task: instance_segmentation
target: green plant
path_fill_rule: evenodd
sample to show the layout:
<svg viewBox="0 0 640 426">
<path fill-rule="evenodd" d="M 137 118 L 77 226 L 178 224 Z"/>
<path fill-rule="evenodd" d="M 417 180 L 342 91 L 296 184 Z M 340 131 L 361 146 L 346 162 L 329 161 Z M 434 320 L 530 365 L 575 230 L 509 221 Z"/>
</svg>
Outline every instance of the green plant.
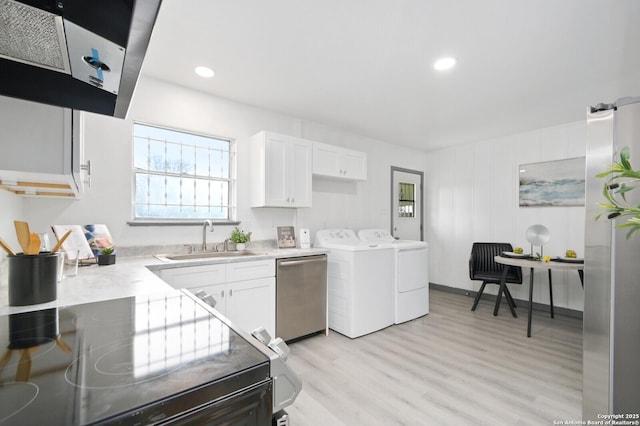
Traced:
<svg viewBox="0 0 640 426">
<path fill-rule="evenodd" d="M 640 182 L 640 170 L 633 170 L 629 160 L 629 148 L 624 146 L 619 155 L 620 159 L 607 167 L 611 170 L 597 174 L 596 177 L 601 178 L 609 177 L 604 186 L 603 193 L 608 202 L 598 204 L 606 209 L 596 216 L 596 220 L 606 213 L 608 219 L 612 219 L 623 216 L 628 218 L 626 222 L 616 226 L 616 228 L 629 228 L 626 237 L 628 239 L 636 232 L 640 230 L 640 205 L 633 205 L 627 199 L 627 193 L 636 188 L 635 184 Z"/>
<path fill-rule="evenodd" d="M 232 232 L 229 240 L 235 243 L 246 243 L 250 241 L 251 236 L 251 232 L 245 232 L 236 227 Z"/>
<path fill-rule="evenodd" d="M 107 247 L 100 249 L 100 255 L 110 255 L 114 253 L 115 249 L 114 245 L 110 247 Z"/>
</svg>

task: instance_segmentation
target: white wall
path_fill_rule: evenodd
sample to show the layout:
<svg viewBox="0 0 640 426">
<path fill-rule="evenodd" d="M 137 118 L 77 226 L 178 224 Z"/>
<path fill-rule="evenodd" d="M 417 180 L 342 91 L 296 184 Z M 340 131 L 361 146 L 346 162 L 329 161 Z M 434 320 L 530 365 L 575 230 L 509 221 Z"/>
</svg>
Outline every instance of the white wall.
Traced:
<svg viewBox="0 0 640 426">
<path fill-rule="evenodd" d="M 525 231 L 531 225 L 542 224 L 550 229 L 551 239 L 544 249 L 545 255 L 563 255 L 567 248 L 575 249 L 580 257 L 584 255 L 584 231 L 585 207 L 518 207 L 518 165 L 523 164 L 585 156 L 586 122 L 578 122 L 432 152 L 427 155 L 426 187 L 427 239 L 430 245 L 430 282 L 468 290 L 479 290 L 480 283 L 468 279 L 468 259 L 472 243 L 476 241 L 505 241 L 529 251 L 529 245 L 525 238 Z M 554 286 L 554 305 L 579 310 L 583 309 L 583 295 L 577 272 L 553 272 Z M 534 301 L 549 303 L 547 274 L 539 271 L 535 274 Z M 515 298 L 528 300 L 529 271 L 523 271 L 525 286 L 509 285 Z M 497 286 L 490 286 L 486 289 L 496 295 Z"/>
<path fill-rule="evenodd" d="M 92 186 L 82 198 L 74 201 L 39 198 L 24 199 L 26 218 L 34 228 L 45 229 L 52 224 L 107 223 L 117 245 L 128 246 L 167 244 L 189 244 L 201 241 L 201 227 L 132 227 L 125 223 L 131 219 L 131 163 L 132 123 L 138 121 L 235 139 L 237 144 L 238 190 L 238 217 L 243 228 L 253 232 L 254 239 L 275 239 L 275 226 L 288 225 L 310 228 L 313 235 L 317 229 L 328 227 L 389 227 L 389 214 L 390 166 L 424 170 L 427 154 L 359 136 L 330 127 L 293 117 L 210 96 L 154 79 L 144 78 L 139 82 L 127 121 L 93 114 L 86 114 L 86 157 L 92 161 Z M 341 182 L 313 179 L 313 207 L 308 209 L 250 208 L 249 165 L 249 137 L 262 129 L 297 136 L 367 152 L 369 179 L 365 182 Z M 230 226 L 216 226 L 214 234 L 208 234 L 208 241 L 223 241 L 231 232 Z"/>
</svg>

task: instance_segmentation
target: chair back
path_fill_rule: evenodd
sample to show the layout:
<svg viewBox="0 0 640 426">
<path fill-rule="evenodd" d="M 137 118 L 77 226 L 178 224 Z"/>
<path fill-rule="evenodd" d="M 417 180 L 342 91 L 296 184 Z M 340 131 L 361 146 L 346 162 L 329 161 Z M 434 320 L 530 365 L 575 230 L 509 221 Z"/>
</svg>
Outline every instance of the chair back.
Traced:
<svg viewBox="0 0 640 426">
<path fill-rule="evenodd" d="M 476 242 L 473 244 L 469 261 L 469 272 L 471 280 L 479 280 L 499 283 L 505 266 L 494 261 L 494 257 L 499 255 L 503 252 L 509 252 L 514 250 L 510 243 Z M 507 276 L 507 282 L 511 283 L 522 284 L 522 271 L 520 267 L 510 267 Z"/>
</svg>

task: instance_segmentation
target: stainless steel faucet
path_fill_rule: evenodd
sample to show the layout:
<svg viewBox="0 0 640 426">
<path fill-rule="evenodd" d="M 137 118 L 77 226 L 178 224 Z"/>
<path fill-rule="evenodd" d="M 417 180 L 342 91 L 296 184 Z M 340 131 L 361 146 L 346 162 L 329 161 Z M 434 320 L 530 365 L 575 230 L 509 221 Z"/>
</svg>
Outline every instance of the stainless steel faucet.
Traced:
<svg viewBox="0 0 640 426">
<path fill-rule="evenodd" d="M 207 251 L 206 232 L 207 226 L 211 227 L 210 228 L 210 232 L 213 232 L 214 230 L 212 222 L 213 221 L 206 219 L 203 224 L 202 237 L 202 251 Z"/>
</svg>

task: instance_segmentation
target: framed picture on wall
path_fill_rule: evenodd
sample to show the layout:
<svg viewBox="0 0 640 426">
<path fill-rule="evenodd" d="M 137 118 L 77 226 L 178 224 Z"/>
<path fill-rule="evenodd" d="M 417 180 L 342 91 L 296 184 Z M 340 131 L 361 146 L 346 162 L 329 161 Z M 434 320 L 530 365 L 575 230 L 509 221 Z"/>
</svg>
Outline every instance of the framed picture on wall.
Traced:
<svg viewBox="0 0 640 426">
<path fill-rule="evenodd" d="M 585 157 L 579 157 L 562 160 L 519 165 L 519 205 L 524 207 L 533 206 L 585 206 Z"/>
<path fill-rule="evenodd" d="M 278 248 L 296 248 L 295 230 L 294 226 L 277 226 L 277 240 Z"/>
</svg>

